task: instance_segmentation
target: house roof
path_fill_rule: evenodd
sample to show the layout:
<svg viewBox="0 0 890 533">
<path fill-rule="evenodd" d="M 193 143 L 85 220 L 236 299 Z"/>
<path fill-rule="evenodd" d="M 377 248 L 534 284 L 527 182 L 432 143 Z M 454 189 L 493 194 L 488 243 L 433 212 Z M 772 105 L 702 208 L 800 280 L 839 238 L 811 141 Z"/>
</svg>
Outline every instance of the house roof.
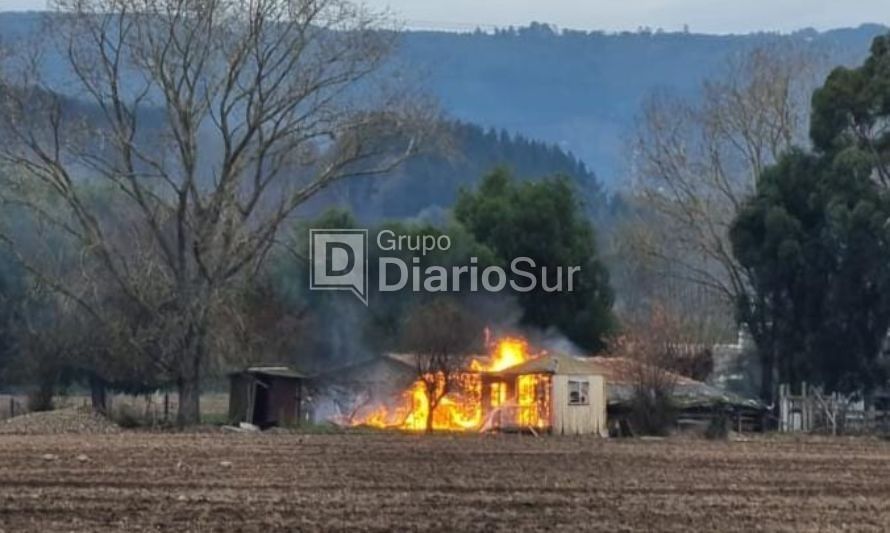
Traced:
<svg viewBox="0 0 890 533">
<path fill-rule="evenodd" d="M 588 364 L 597 370 L 595 373 L 605 376 L 608 381 L 615 384 L 628 385 L 633 385 L 640 374 L 640 368 L 647 368 L 644 364 L 629 358 L 619 357 L 593 357 L 588 359 Z M 677 386 L 687 386 L 702 383 L 695 380 L 666 370 L 664 376 L 668 379 L 672 380 Z"/>
<path fill-rule="evenodd" d="M 375 381 L 379 379 L 392 379 L 401 376 L 407 376 L 412 377 L 416 376 L 416 369 L 403 358 L 392 354 L 383 354 L 383 355 L 343 365 L 327 370 L 316 375 L 315 379 L 321 382 L 336 381 L 353 381 L 360 382 Z"/>
<path fill-rule="evenodd" d="M 618 357 L 574 357 L 562 354 L 555 353 L 541 356 L 501 371 L 488 374 L 502 377 L 535 374 L 588 375 L 599 375 L 605 378 L 610 403 L 618 403 L 630 400 L 634 395 L 636 376 L 639 376 L 640 363 L 631 359 Z M 761 402 L 722 390 L 702 382 L 674 373 L 669 372 L 665 375 L 674 382 L 674 400 L 685 406 L 702 405 L 721 403 L 757 408 L 762 408 Z"/>
<path fill-rule="evenodd" d="M 742 396 L 678 374 L 669 372 L 665 375 L 673 381 L 674 385 L 673 397 L 675 402 L 684 407 L 701 406 L 719 404 L 727 404 L 757 409 L 761 409 L 765 406 L 758 400 Z M 594 357 L 589 360 L 591 365 L 600 369 L 598 373 L 605 376 L 608 390 L 610 403 L 617 403 L 628 401 L 633 398 L 635 389 L 635 376 L 639 375 L 637 369 L 641 363 L 626 358 Z"/>
<path fill-rule="evenodd" d="M 552 374 L 583 375 L 602 374 L 599 368 L 590 364 L 590 359 L 570 356 L 559 353 L 553 353 L 540 356 L 500 371 L 489 373 L 493 375 L 508 376 L 535 374 Z"/>
<path fill-rule="evenodd" d="M 256 366 L 252 367 L 249 367 L 241 371 L 230 373 L 233 374 L 247 374 L 271 377 L 276 377 L 294 379 L 303 379 L 307 377 L 288 366 Z"/>
</svg>

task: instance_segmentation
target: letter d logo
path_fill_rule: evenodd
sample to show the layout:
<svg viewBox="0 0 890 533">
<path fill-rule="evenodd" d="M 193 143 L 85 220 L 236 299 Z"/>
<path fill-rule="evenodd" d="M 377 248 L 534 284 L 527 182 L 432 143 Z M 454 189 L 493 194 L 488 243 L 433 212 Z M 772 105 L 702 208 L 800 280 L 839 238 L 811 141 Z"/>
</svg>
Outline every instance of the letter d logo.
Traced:
<svg viewBox="0 0 890 533">
<path fill-rule="evenodd" d="M 364 304 L 368 306 L 367 291 L 368 272 L 367 255 L 367 246 L 368 234 L 367 230 L 347 229 L 310 229 L 310 259 L 311 265 L 310 290 L 348 290 L 353 292 Z"/>
</svg>

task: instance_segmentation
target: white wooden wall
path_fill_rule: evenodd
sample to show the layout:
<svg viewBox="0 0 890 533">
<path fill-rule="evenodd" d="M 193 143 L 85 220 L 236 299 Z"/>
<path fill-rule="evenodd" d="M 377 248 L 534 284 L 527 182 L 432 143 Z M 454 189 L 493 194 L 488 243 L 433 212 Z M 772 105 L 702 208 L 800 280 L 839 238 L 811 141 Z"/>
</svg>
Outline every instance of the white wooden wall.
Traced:
<svg viewBox="0 0 890 533">
<path fill-rule="evenodd" d="M 554 434 L 596 434 L 604 437 L 608 436 L 606 413 L 607 402 L 605 380 L 602 376 L 595 375 L 583 376 L 553 375 L 552 380 L 552 430 Z M 590 383 L 588 405 L 569 405 L 569 397 L 568 384 L 569 380 L 586 380 Z"/>
</svg>

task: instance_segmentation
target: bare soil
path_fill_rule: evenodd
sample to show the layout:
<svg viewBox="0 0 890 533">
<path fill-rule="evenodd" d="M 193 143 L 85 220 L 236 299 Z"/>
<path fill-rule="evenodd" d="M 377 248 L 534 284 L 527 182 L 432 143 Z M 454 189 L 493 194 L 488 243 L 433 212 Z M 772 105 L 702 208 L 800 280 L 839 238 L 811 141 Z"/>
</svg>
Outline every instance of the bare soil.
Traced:
<svg viewBox="0 0 890 533">
<path fill-rule="evenodd" d="M 121 430 L 116 424 L 104 417 L 96 414 L 88 407 L 73 407 L 51 411 L 30 413 L 0 421 L 0 434 L 68 434 L 75 433 L 84 434 L 107 433 L 116 433 Z"/>
<path fill-rule="evenodd" d="M 158 530 L 194 531 L 341 530 L 593 530 L 616 531 L 883 531 L 890 523 L 890 444 L 881 441 L 861 439 L 758 439 L 746 442 L 610 440 L 516 436 L 427 436 L 388 434 L 301 435 L 289 434 L 172 434 L 125 432 L 118 434 L 66 435 L 0 435 L 0 531 L 125 531 Z"/>
</svg>

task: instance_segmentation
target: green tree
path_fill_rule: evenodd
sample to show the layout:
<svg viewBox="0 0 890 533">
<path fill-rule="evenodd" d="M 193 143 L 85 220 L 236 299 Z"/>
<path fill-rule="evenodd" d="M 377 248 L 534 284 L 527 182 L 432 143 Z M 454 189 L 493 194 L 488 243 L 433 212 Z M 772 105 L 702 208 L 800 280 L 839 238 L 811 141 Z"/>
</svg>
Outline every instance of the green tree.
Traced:
<svg viewBox="0 0 890 533">
<path fill-rule="evenodd" d="M 854 391 L 872 388 L 884 378 L 878 359 L 890 322 L 890 271 L 885 267 L 890 261 L 890 233 L 886 227 L 890 214 L 890 197 L 872 178 L 872 166 L 868 160 L 849 156 L 833 158 L 794 150 L 765 172 L 758 183 L 758 194 L 742 207 L 730 231 L 734 254 L 751 279 L 750 291 L 738 299 L 740 319 L 749 326 L 757 342 L 763 365 L 762 389 L 764 400 L 773 400 L 777 383 L 807 381 L 833 390 Z"/>
<path fill-rule="evenodd" d="M 839 67 L 830 74 L 823 86 L 814 93 L 812 101 L 813 107 L 811 119 L 811 137 L 815 147 L 819 152 L 831 156 L 846 152 L 848 157 L 853 153 L 871 163 L 882 185 L 890 187 L 890 130 L 886 127 L 890 115 L 890 35 L 877 37 L 873 42 L 870 55 L 859 68 Z"/>
<path fill-rule="evenodd" d="M 886 378 L 878 359 L 890 324 L 890 275 L 887 271 L 890 168 L 890 134 L 885 127 L 890 114 L 890 35 L 874 39 L 870 57 L 858 68 L 837 67 L 813 94 L 810 127 L 814 152 L 791 151 L 757 181 L 757 195 L 746 203 L 733 222 L 731 236 L 734 254 L 750 277 L 749 285 L 738 298 L 739 319 L 750 327 L 763 363 L 761 388 L 763 399 L 774 401 L 778 382 L 805 380 L 839 390 L 868 390 Z"/>
<path fill-rule="evenodd" d="M 607 271 L 599 259 L 593 226 L 586 217 L 578 195 L 572 183 L 564 177 L 555 177 L 537 181 L 516 181 L 504 167 L 487 174 L 477 190 L 462 190 L 454 209 L 456 219 L 465 226 L 478 242 L 490 248 L 501 262 L 506 264 L 518 257 L 532 258 L 538 267 L 546 267 L 553 283 L 557 267 L 581 266 L 581 270 L 576 277 L 572 292 L 546 292 L 539 286 L 533 291 L 516 295 L 523 309 L 523 324 L 543 328 L 557 328 L 576 344 L 588 350 L 601 350 L 604 345 L 604 337 L 613 327 L 612 307 L 613 297 Z"/>
</svg>

